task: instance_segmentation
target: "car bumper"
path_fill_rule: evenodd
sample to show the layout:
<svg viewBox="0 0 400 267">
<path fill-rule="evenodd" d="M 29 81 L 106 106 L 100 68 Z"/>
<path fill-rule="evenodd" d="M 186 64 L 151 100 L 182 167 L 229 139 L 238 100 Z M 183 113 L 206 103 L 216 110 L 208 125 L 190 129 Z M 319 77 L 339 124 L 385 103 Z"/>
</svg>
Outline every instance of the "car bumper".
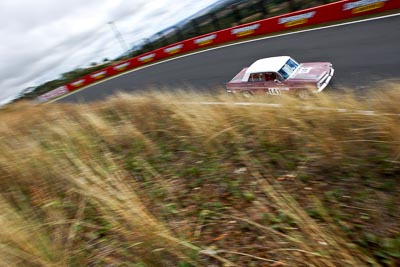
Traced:
<svg viewBox="0 0 400 267">
<path fill-rule="evenodd" d="M 317 93 L 321 92 L 326 88 L 333 76 L 335 71 L 334 68 L 331 68 L 329 73 L 327 77 L 323 79 L 322 83 L 318 85 L 318 89 L 315 91 L 313 92 Z"/>
</svg>

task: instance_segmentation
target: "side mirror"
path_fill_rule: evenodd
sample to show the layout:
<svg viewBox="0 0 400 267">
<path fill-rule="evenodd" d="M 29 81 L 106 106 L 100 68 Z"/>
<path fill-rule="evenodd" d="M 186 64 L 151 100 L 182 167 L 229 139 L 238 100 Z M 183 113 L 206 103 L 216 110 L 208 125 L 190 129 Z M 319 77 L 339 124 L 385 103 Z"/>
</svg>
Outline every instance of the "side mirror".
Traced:
<svg viewBox="0 0 400 267">
<path fill-rule="evenodd" d="M 277 83 L 281 83 L 281 81 L 277 79 L 275 79 L 274 82 Z"/>
</svg>

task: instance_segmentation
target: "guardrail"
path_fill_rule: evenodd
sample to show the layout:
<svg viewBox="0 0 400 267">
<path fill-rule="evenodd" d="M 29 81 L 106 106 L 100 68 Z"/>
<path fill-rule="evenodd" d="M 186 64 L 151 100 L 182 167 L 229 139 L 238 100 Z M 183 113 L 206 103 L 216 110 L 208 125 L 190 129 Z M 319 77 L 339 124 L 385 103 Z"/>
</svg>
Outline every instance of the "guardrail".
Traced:
<svg viewBox="0 0 400 267">
<path fill-rule="evenodd" d="M 245 24 L 210 33 L 182 41 L 123 61 L 115 65 L 106 68 L 83 77 L 38 97 L 39 102 L 46 102 L 105 79 L 159 60 L 207 47 L 230 42 L 253 36 L 263 35 L 306 26 L 347 19 L 400 8 L 400 0 L 344 0 L 338 2 L 298 11 Z"/>
</svg>

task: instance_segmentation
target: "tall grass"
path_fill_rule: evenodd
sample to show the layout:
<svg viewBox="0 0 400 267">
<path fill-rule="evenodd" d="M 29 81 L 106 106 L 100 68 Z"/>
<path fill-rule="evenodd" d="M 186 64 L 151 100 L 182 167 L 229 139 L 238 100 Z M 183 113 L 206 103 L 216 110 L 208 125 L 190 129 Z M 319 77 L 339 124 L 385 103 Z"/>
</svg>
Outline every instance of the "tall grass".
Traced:
<svg viewBox="0 0 400 267">
<path fill-rule="evenodd" d="M 227 95 L 201 95 L 191 92 L 172 93 L 120 94 L 106 101 L 89 104 L 55 104 L 36 106 L 27 103 L 9 107 L 0 112 L 0 223 L 0 266 L 11 266 L 396 266 L 400 260 L 399 211 L 400 111 L 398 85 L 387 85 L 385 89 L 362 98 L 346 94 L 339 95 L 321 94 L 306 101 L 288 97 L 268 98 L 264 96 L 249 98 Z"/>
</svg>

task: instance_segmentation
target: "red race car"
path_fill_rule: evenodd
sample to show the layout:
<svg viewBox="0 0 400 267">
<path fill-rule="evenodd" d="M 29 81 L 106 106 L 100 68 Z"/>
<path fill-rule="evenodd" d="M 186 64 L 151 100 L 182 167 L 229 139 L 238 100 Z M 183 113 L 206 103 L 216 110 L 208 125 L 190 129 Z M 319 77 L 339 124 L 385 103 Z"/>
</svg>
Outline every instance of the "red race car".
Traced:
<svg viewBox="0 0 400 267">
<path fill-rule="evenodd" d="M 329 83 L 334 73 L 334 70 L 330 62 L 299 63 L 289 56 L 280 56 L 261 59 L 255 62 L 247 68 L 243 68 L 226 86 L 227 92 L 232 93 L 236 93 L 251 94 L 259 92 L 274 95 L 279 95 L 283 93 L 288 93 L 297 95 L 301 97 L 306 97 L 311 92 L 317 93 L 323 91 Z"/>
</svg>

